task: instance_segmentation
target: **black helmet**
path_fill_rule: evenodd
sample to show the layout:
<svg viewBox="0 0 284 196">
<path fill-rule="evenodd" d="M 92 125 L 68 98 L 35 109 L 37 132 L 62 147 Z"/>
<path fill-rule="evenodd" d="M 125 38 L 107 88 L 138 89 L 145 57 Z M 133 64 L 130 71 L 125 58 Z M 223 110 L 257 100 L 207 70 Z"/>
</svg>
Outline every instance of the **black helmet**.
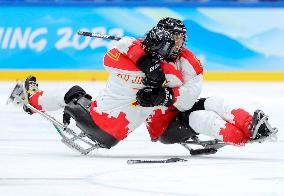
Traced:
<svg viewBox="0 0 284 196">
<path fill-rule="evenodd" d="M 175 45 L 175 40 L 173 34 L 172 34 L 168 31 L 162 28 L 157 27 L 153 27 L 152 29 L 145 34 L 145 38 L 142 42 L 145 52 L 154 58 L 158 60 L 162 60 L 167 59 L 172 55 Z"/>
<path fill-rule="evenodd" d="M 169 61 L 175 61 L 176 58 L 180 55 L 182 51 L 182 47 L 183 47 L 186 40 L 187 29 L 186 28 L 184 24 L 181 20 L 168 17 L 162 19 L 158 22 L 157 27 L 162 28 L 168 31 L 174 35 L 178 35 L 183 37 L 183 45 L 178 51 L 174 51 L 172 56 L 167 59 Z"/>
<path fill-rule="evenodd" d="M 162 28 L 163 28 L 174 34 L 182 34 L 185 40 L 186 38 L 186 36 L 187 30 L 184 24 L 181 20 L 168 17 L 162 19 L 158 22 L 157 27 Z"/>
</svg>

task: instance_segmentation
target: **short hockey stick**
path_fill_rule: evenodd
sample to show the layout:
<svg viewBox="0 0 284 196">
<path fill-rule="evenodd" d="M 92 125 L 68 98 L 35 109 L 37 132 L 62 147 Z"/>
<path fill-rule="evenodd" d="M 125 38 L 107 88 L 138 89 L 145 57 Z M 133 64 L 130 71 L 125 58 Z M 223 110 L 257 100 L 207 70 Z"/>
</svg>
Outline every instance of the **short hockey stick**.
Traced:
<svg viewBox="0 0 284 196">
<path fill-rule="evenodd" d="M 128 159 L 127 164 L 135 164 L 150 163 L 168 163 L 181 162 L 185 162 L 188 160 L 184 159 L 183 159 L 175 157 L 173 158 L 166 159 L 156 160 L 143 160 L 139 159 L 135 160 L 129 160 Z"/>
<path fill-rule="evenodd" d="M 78 31 L 77 34 L 83 36 L 93 37 L 106 39 L 115 40 L 117 41 L 121 39 L 121 37 L 117 37 L 110 35 L 106 35 L 98 34 L 90 32 L 82 31 Z"/>
</svg>

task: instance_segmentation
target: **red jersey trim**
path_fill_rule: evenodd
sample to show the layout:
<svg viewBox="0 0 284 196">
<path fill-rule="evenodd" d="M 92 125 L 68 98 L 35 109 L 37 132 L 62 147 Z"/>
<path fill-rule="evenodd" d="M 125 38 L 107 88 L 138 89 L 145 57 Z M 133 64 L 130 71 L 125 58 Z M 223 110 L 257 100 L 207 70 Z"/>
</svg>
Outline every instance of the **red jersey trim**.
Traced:
<svg viewBox="0 0 284 196">
<path fill-rule="evenodd" d="M 127 137 L 129 130 L 128 126 L 129 122 L 126 118 L 126 114 L 124 112 L 120 112 L 117 118 L 113 117 L 109 117 L 109 114 L 102 112 L 101 114 L 96 112 L 94 109 L 94 107 L 96 107 L 96 101 L 92 102 L 90 110 L 90 114 L 92 118 L 96 125 L 102 129 L 102 131 L 104 131 L 111 135 L 118 140 L 122 140 Z"/>
<path fill-rule="evenodd" d="M 120 49 L 114 48 L 107 52 L 105 56 L 104 57 L 104 65 L 110 67 L 123 70 L 132 71 L 140 71 L 137 66 L 136 63 L 139 58 L 145 55 L 144 49 L 142 48 L 141 43 L 142 40 L 136 40 L 132 42 L 128 48 L 127 53 L 128 54 L 122 53 L 118 50 Z"/>
<path fill-rule="evenodd" d="M 145 54 L 144 50 L 141 45 L 141 41 L 143 40 L 138 40 L 134 41 L 132 45 L 129 46 L 129 51 L 128 49 L 127 55 L 129 58 L 130 59 L 136 64 L 136 63 L 140 57 L 144 56 Z"/>
<path fill-rule="evenodd" d="M 183 77 L 181 71 L 177 70 L 173 65 L 165 62 L 162 62 L 161 65 L 162 69 L 164 73 L 164 74 L 175 75 L 182 83 L 184 82 Z"/>
<path fill-rule="evenodd" d="M 242 109 L 235 109 L 234 111 L 233 109 L 231 113 L 235 116 L 234 117 L 235 126 L 239 128 L 239 129 L 243 131 L 243 132 L 246 136 L 250 137 L 252 136 L 250 131 L 249 128 L 250 123 L 251 125 L 252 120 L 252 116 L 246 111 Z"/>
<path fill-rule="evenodd" d="M 236 145 L 244 145 L 249 139 L 243 132 L 236 127 L 230 123 L 226 122 L 225 127 L 220 129 L 219 135 L 223 136 L 223 140 L 224 142 Z"/>
<path fill-rule="evenodd" d="M 203 74 L 203 67 L 201 62 L 192 52 L 185 48 L 184 49 L 181 55 L 181 57 L 182 57 L 188 60 L 188 61 L 192 66 L 197 74 Z"/>
<path fill-rule="evenodd" d="M 33 95 L 32 96 L 29 100 L 30 105 L 31 105 L 37 109 L 41 111 L 43 111 L 43 109 L 41 105 L 39 105 L 39 96 L 42 96 L 43 95 L 43 91 L 39 91 L 37 92 Z"/>
<path fill-rule="evenodd" d="M 147 122 L 147 128 L 150 135 L 152 141 L 154 141 L 164 133 L 167 128 L 169 124 L 176 115 L 178 112 L 174 107 L 170 107 L 164 112 L 166 113 L 162 113 L 161 109 L 158 109 L 156 110 L 154 115 L 150 115 L 150 117 L 146 120 Z"/>
<path fill-rule="evenodd" d="M 179 87 L 174 87 L 176 88 L 172 88 L 173 92 L 174 100 L 174 104 L 177 100 L 177 96 L 178 98 L 180 96 Z"/>
<path fill-rule="evenodd" d="M 140 71 L 134 62 L 129 59 L 128 57 L 121 53 L 116 49 L 112 49 L 108 52 L 106 54 L 104 57 L 104 65 L 108 67 L 114 68 L 122 70 L 133 71 Z"/>
</svg>

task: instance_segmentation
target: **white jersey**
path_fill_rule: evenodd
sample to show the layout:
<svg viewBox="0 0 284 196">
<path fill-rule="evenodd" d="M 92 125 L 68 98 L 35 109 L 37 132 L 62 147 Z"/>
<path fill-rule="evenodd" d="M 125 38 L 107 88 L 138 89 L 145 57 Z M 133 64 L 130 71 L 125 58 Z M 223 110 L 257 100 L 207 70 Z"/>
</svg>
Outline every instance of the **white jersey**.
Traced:
<svg viewBox="0 0 284 196">
<path fill-rule="evenodd" d="M 110 134 L 118 140 L 122 140 L 131 132 L 143 123 L 147 122 L 149 127 L 159 124 L 151 118 L 161 113 L 166 114 L 170 109 L 164 106 L 148 107 L 142 107 L 137 104 L 136 99 L 136 94 L 138 90 L 146 87 L 142 82 L 145 77 L 144 73 L 137 68 L 136 64 L 137 60 L 145 54 L 140 42 L 142 41 L 131 38 L 124 38 L 117 42 L 116 47 L 107 52 L 104 58 L 104 66 L 110 75 L 105 88 L 99 94 L 91 106 L 90 114 L 95 123 L 104 131 Z M 179 59 L 174 63 L 161 62 L 161 66 L 166 77 L 167 82 L 166 86 L 172 87 L 174 95 L 174 104 L 169 108 L 175 110 L 184 111 L 191 108 L 201 92 L 202 78 L 202 67 L 198 59 L 185 48 Z M 65 106 L 64 97 L 66 92 L 62 91 L 61 93 L 50 93 L 42 92 L 35 94 L 30 101 L 32 105 L 38 109 L 47 111 L 60 109 Z M 167 123 L 171 118 L 162 120 Z"/>
<path fill-rule="evenodd" d="M 123 139 L 131 132 L 144 122 L 149 120 L 149 116 L 155 113 L 156 110 L 166 111 L 167 107 L 162 106 L 150 107 L 142 107 L 137 104 L 136 99 L 136 94 L 138 90 L 144 88 L 145 86 L 142 82 L 145 77 L 144 73 L 137 68 L 136 62 L 141 56 L 145 54 L 140 45 L 140 41 L 132 38 L 123 38 L 117 43 L 116 47 L 110 50 L 104 57 L 104 63 L 105 69 L 109 71 L 110 75 L 105 88 L 96 98 L 96 103 L 91 112 L 93 119 L 98 126 L 105 130 L 119 140 Z M 173 88 L 174 95 L 175 99 L 174 103 L 174 107 L 181 111 L 190 109 L 198 97 L 201 91 L 202 79 L 202 66 L 194 59 L 196 63 L 191 64 L 188 56 L 191 54 L 187 49 L 179 60 L 171 64 L 164 62 L 162 64 L 162 68 L 165 74 L 167 82 L 166 86 Z"/>
</svg>

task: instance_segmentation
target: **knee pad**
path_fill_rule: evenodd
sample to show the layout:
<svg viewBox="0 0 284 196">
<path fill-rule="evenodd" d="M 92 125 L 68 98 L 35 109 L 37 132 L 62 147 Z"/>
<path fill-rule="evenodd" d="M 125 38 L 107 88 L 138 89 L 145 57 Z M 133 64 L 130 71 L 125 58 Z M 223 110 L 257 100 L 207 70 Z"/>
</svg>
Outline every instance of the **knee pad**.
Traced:
<svg viewBox="0 0 284 196">
<path fill-rule="evenodd" d="M 85 95 L 86 95 L 86 93 L 84 89 L 77 85 L 75 86 L 74 86 L 70 89 L 68 91 L 65 95 L 64 98 L 65 103 L 67 104 L 73 100 L 74 99 L 79 99 Z"/>
<path fill-rule="evenodd" d="M 76 122 L 76 126 L 80 128 L 87 136 L 89 138 L 94 141 L 99 143 L 102 146 L 109 149 L 118 143 L 118 140 L 111 135 L 99 128 L 94 122 L 90 115 L 89 109 L 92 102 L 91 98 L 87 96 L 83 96 L 77 100 L 74 100 L 74 98 L 65 106 L 64 110 L 64 114 L 65 120 L 63 118 L 64 123 L 66 123 L 66 119 L 68 119 L 69 117 L 69 124 L 70 122 L 70 118 L 73 118 Z"/>
<path fill-rule="evenodd" d="M 159 141 L 165 144 L 170 144 L 183 142 L 194 136 L 199 135 L 189 126 L 188 119 L 188 115 L 190 115 L 186 112 L 181 112 L 170 122 L 167 128 L 163 134 L 159 137 Z"/>
</svg>

